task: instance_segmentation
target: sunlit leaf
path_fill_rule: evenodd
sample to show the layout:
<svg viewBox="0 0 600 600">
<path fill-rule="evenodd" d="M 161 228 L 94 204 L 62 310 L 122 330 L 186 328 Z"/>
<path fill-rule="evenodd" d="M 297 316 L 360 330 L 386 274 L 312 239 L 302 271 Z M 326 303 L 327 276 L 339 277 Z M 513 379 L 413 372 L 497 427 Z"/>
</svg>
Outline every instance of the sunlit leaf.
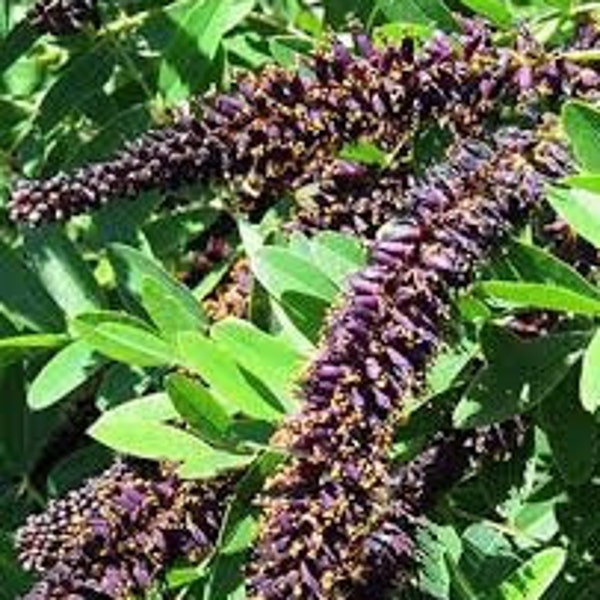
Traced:
<svg viewBox="0 0 600 600">
<path fill-rule="evenodd" d="M 478 289 L 494 299 L 502 301 L 512 306 L 560 311 L 571 312 L 586 315 L 600 315 L 600 299 L 582 295 L 565 288 L 553 285 L 526 282 L 492 281 L 486 281 L 478 284 Z"/>
<path fill-rule="evenodd" d="M 550 587 L 561 571 L 566 561 L 567 555 L 564 549 L 555 547 L 542 550 L 524 563 L 501 584 L 497 592 L 490 596 L 490 600 L 540 600 L 546 591 Z"/>
<path fill-rule="evenodd" d="M 593 338 L 584 355 L 580 385 L 580 396 L 583 407 L 589 412 L 594 413 L 600 408 L 600 331 L 597 331 Z"/>
<path fill-rule="evenodd" d="M 213 326 L 210 336 L 215 340 L 233 356 L 239 364 L 266 384 L 281 400 L 286 402 L 286 406 L 291 410 L 297 407 L 291 397 L 294 383 L 304 362 L 303 357 L 292 347 L 282 340 L 266 334 L 247 322 L 233 318 L 228 318 Z"/>
<path fill-rule="evenodd" d="M 90 346 L 108 358 L 134 365 L 145 366 L 151 366 L 168 365 L 174 362 L 173 353 L 168 344 L 156 335 L 143 328 L 120 322 L 106 322 L 87 329 L 83 339 Z"/>
<path fill-rule="evenodd" d="M 600 146 L 600 111 L 589 104 L 578 101 L 571 101 L 564 105 L 562 113 L 564 125 L 575 153 L 576 157 L 583 167 L 592 172 L 600 172 L 600 154 L 597 150 Z"/>
<path fill-rule="evenodd" d="M 484 16 L 497 25 L 501 27 L 508 27 L 512 25 L 514 21 L 513 15 L 510 10 L 508 2 L 504 0 L 460 0 L 461 3 L 478 13 Z"/>
<path fill-rule="evenodd" d="M 555 188 L 551 190 L 548 196 L 548 200 L 560 216 L 581 236 L 597 247 L 600 247 L 600 194 L 596 194 L 582 189 L 576 189 L 564 190 Z"/>
<path fill-rule="evenodd" d="M 39 410 L 46 408 L 60 400 L 92 377 L 103 365 L 105 361 L 93 348 L 84 341 L 80 340 L 70 344 L 60 351 L 45 365 L 32 382 L 28 393 L 27 402 L 32 409 Z"/>
<path fill-rule="evenodd" d="M 282 409 L 277 400 L 247 372 L 240 369 L 235 359 L 215 342 L 199 333 L 185 332 L 177 335 L 177 348 L 180 363 L 200 375 L 209 385 L 211 390 L 222 402 L 225 407 L 231 412 L 238 410 L 247 415 L 270 421 L 280 419 L 282 415 Z"/>
</svg>

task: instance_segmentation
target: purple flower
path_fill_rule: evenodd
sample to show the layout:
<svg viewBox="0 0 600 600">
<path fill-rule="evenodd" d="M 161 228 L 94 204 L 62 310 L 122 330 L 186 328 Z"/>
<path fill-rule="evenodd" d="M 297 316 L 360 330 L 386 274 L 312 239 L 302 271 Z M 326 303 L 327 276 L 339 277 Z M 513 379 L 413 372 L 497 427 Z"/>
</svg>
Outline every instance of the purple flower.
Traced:
<svg viewBox="0 0 600 600">
<path fill-rule="evenodd" d="M 96 0 L 37 0 L 33 7 L 27 12 L 27 17 L 31 25 L 41 33 L 48 33 L 58 36 L 70 35 L 82 31 L 87 24 L 96 28 L 100 28 L 100 16 Z"/>
<path fill-rule="evenodd" d="M 414 513 L 410 504 L 390 505 L 393 489 L 388 459 L 394 425 L 402 415 L 405 396 L 419 391 L 423 375 L 440 342 L 453 289 L 467 285 L 479 264 L 510 229 L 523 223 L 533 207 L 540 203 L 543 177 L 535 167 L 541 145 L 530 133 L 510 129 L 502 131 L 491 144 L 468 142 L 453 148 L 448 164 L 433 168 L 424 179 L 405 194 L 398 223 L 410 223 L 409 230 L 405 226 L 391 227 L 373 246 L 370 265 L 354 279 L 342 308 L 333 314 L 320 346 L 321 350 L 301 389 L 305 401 L 299 414 L 289 420 L 273 441 L 285 444 L 295 458 L 270 481 L 263 526 L 251 571 L 250 589 L 257 600 L 330 598 L 369 579 L 370 554 L 380 552 L 378 561 L 404 564 L 411 552 L 409 523 Z M 463 471 L 463 460 L 449 461 L 446 474 Z M 442 189 L 442 209 L 421 200 L 438 196 Z M 324 383 L 320 373 L 339 373 L 342 367 L 345 373 Z M 435 487 L 434 479 L 424 487 L 421 502 Z M 322 490 L 333 483 L 336 494 L 328 493 L 324 504 Z M 474 445 L 468 452 L 477 454 L 482 449 Z M 282 531 L 281 520 L 290 525 Z"/>
<path fill-rule="evenodd" d="M 184 113 L 168 128 L 150 132 L 128 145 L 111 160 L 79 169 L 70 176 L 59 174 L 50 179 L 18 183 L 9 203 L 13 219 L 35 226 L 48 221 L 60 221 L 91 210 L 119 197 L 134 197 L 147 190 L 166 191 L 194 183 L 217 182 L 232 186 L 239 194 L 239 210 L 251 212 L 306 184 L 307 178 L 319 181 L 319 189 L 313 205 L 297 220 L 307 228 L 317 225 L 356 231 L 361 235 L 371 235 L 377 224 L 382 224 L 387 207 L 392 206 L 405 186 L 401 175 L 396 176 L 381 197 L 372 198 L 361 182 L 350 194 L 354 202 L 351 210 L 336 210 L 334 199 L 364 172 L 364 167 L 355 165 L 344 169 L 343 177 L 323 172 L 347 143 L 364 140 L 401 157 L 410 151 L 413 133 L 439 118 L 459 134 L 473 135 L 482 129 L 486 118 L 525 100 L 535 107 L 536 101 L 549 95 L 554 98 L 597 93 L 598 70 L 570 63 L 541 49 L 529 36 L 521 35 L 511 48 L 499 48 L 491 43 L 491 31 L 483 24 L 464 21 L 462 33 L 452 38 L 440 34 L 421 52 L 415 55 L 413 39 L 407 38 L 397 46 L 375 49 L 370 39 L 363 34 L 355 35 L 356 55 L 336 41 L 331 52 L 316 54 L 311 62 L 312 75 L 301 75 L 274 68 L 241 80 L 230 94 L 203 101 L 195 112 Z M 427 198 L 432 207 L 442 205 L 447 191 L 441 188 Z"/>
<path fill-rule="evenodd" d="M 62 499 L 51 501 L 43 514 L 30 516 L 17 535 L 17 548 L 22 565 L 42 578 L 25 600 L 63 598 L 122 598 L 141 593 L 158 580 L 176 558 L 190 558 L 197 560 L 208 551 L 216 538 L 227 496 L 231 491 L 234 478 L 218 479 L 207 484 L 180 481 L 168 468 L 141 463 L 117 462 L 109 469 L 80 488 L 70 492 Z"/>
</svg>

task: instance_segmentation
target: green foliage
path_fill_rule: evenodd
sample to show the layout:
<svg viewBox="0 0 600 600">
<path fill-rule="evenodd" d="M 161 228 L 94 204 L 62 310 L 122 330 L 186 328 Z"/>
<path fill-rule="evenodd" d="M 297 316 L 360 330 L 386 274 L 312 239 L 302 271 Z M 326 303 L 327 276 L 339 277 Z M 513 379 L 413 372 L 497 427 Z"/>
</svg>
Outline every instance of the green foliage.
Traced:
<svg viewBox="0 0 600 600">
<path fill-rule="evenodd" d="M 568 222 L 571 227 L 580 235 L 596 246 L 600 245 L 600 194 L 593 193 L 583 189 L 575 189 L 565 190 L 553 190 L 549 196 L 549 200 L 553 207 L 560 216 Z"/>
<path fill-rule="evenodd" d="M 492 22 L 502 27 L 508 27 L 514 24 L 514 18 L 510 8 L 510 3 L 505 0 L 460 0 L 461 3 L 478 13 L 482 14 Z"/>
<path fill-rule="evenodd" d="M 600 160 L 598 157 L 598 146 L 600 143 L 600 112 L 590 105 L 580 102 L 567 102 L 563 109 L 563 122 L 576 156 L 583 168 L 592 172 L 596 172 L 600 171 Z"/>
<path fill-rule="evenodd" d="M 207 479 L 235 471 L 239 476 L 212 552 L 199 564 L 176 563 L 149 599 L 243 600 L 246 596 L 244 575 L 260 522 L 260 499 L 265 481 L 287 457 L 271 445 L 272 435 L 283 420 L 302 406 L 301 382 L 317 352 L 324 325 L 349 290 L 349 278 L 367 264 L 368 243 L 350 235 L 327 230 L 310 237 L 288 232 L 286 221 L 294 209 L 282 198 L 256 225 L 240 219 L 232 193 L 203 185 L 170 193 L 150 192 L 133 201 L 116 202 L 91 216 L 31 231 L 13 227 L 7 218 L 6 193 L 17 177 L 43 177 L 101 160 L 147 129 L 170 123 L 177 108 L 206 90 L 227 90 L 238 76 L 271 64 L 302 71 L 306 53 L 329 44 L 334 29 L 345 41 L 351 29 L 373 31 L 379 39 L 395 40 L 409 30 L 421 45 L 437 29 L 456 31 L 460 14 L 482 15 L 502 29 L 493 40 L 511 36 L 525 22 L 538 40 L 558 47 L 572 32 L 574 15 L 588 12 L 594 7 L 562 0 L 322 0 L 222 0 L 102 3 L 103 27 L 64 38 L 38 35 L 22 18 L 29 2 L 5 2 L 0 26 L 0 599 L 24 595 L 31 582 L 15 558 L 11 541 L 18 525 L 52 495 L 62 494 L 109 464 L 115 454 L 173 462 L 182 478 Z M 408 426 L 398 429 L 392 458 L 399 462 L 417 453 L 444 427 L 468 428 L 499 423 L 519 413 L 532 421 L 532 440 L 519 455 L 462 481 L 428 512 L 419 539 L 416 596 L 446 600 L 589 600 L 598 596 L 599 514 L 600 276 L 596 263 L 580 272 L 533 227 L 525 241 L 510 241 L 488 266 L 479 282 L 456 299 L 443 348 L 426 373 L 424 389 L 407 407 Z M 546 210 L 553 209 L 592 250 L 600 248 L 600 111 L 590 103 L 570 101 L 562 109 L 562 125 L 580 169 L 548 190 Z M 345 145 L 335 158 L 362 163 L 373 175 L 399 165 L 417 173 L 441 160 L 452 137 L 443 120 L 418 133 L 410 157 L 362 140 Z M 216 303 L 232 279 L 231 268 L 241 256 L 249 263 L 248 309 L 214 322 L 206 300 Z M 550 311 L 557 324 L 549 334 L 524 340 L 512 328 L 532 311 Z M 211 238 L 225 241 L 232 251 L 207 265 L 205 252 Z M 579 61 L 597 61 L 597 50 L 570 53 Z M 66 423 L 80 429 L 61 448 Z"/>
<path fill-rule="evenodd" d="M 102 367 L 103 360 L 84 339 L 71 343 L 52 357 L 50 361 L 44 366 L 31 383 L 27 399 L 29 406 L 33 409 L 40 410 L 48 407 L 61 399 L 84 383 Z"/>
</svg>

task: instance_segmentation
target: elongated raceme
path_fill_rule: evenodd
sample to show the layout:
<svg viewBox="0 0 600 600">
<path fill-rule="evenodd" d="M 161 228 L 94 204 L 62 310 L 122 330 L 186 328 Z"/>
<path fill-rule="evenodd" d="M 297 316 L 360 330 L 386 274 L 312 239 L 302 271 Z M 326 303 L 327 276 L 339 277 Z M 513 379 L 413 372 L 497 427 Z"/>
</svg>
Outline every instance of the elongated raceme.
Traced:
<svg viewBox="0 0 600 600">
<path fill-rule="evenodd" d="M 522 417 L 516 417 L 503 423 L 466 431 L 442 430 L 435 437 L 432 443 L 410 461 L 396 468 L 390 479 L 391 499 L 386 516 L 379 527 L 368 536 L 363 547 L 362 562 L 367 565 L 361 583 L 347 590 L 347 596 L 353 600 L 386 598 L 388 592 L 396 591 L 409 583 L 420 560 L 416 539 L 418 529 L 423 525 L 423 515 L 438 501 L 440 497 L 467 475 L 480 469 L 491 463 L 511 460 L 525 444 L 529 427 L 528 419 Z"/>
<path fill-rule="evenodd" d="M 175 558 L 199 559 L 207 553 L 216 537 L 228 494 L 232 492 L 233 478 L 216 479 L 209 484 L 182 481 L 167 469 L 151 465 L 118 461 L 105 472 L 58 500 L 51 502 L 44 513 L 30 517 L 18 533 L 17 544 L 20 560 L 25 568 L 41 576 L 41 580 L 25 598 L 29 600 L 77 598 L 127 598 L 147 590 Z"/>
<path fill-rule="evenodd" d="M 452 289 L 468 284 L 476 267 L 512 228 L 523 221 L 542 196 L 543 177 L 530 160 L 549 153 L 530 133 L 504 130 L 491 145 L 467 142 L 454 150 L 450 162 L 433 170 L 424 184 L 409 191 L 403 216 L 373 248 L 369 266 L 355 278 L 342 308 L 333 315 L 318 355 L 301 389 L 305 401 L 299 414 L 278 432 L 273 442 L 289 449 L 296 458 L 270 481 L 260 541 L 251 571 L 252 597 L 258 600 L 341 598 L 367 578 L 364 549 L 368 537 L 388 521 L 387 508 L 392 500 L 387 459 L 392 432 L 402 413 L 404 397 L 419 390 L 424 371 L 439 345 L 447 315 Z"/>
<path fill-rule="evenodd" d="M 33 7 L 29 10 L 27 17 L 32 26 L 41 33 L 48 33 L 58 36 L 70 35 L 80 32 L 86 25 L 100 28 L 100 16 L 96 0 L 37 0 Z"/>
<path fill-rule="evenodd" d="M 356 54 L 338 42 L 329 53 L 315 54 L 306 73 L 292 73 L 272 68 L 239 81 L 232 93 L 205 102 L 196 113 L 189 112 L 168 128 L 152 131 L 129 145 L 112 160 L 85 167 L 69 175 L 61 173 L 46 181 L 21 181 L 12 193 L 11 212 L 13 219 L 33 225 L 48 221 L 58 221 L 89 211 L 116 198 L 134 197 L 150 189 L 166 190 L 193 183 L 215 181 L 232 187 L 240 197 L 240 208 L 247 212 L 293 188 L 308 172 L 318 172 L 322 163 L 335 157 L 344 144 L 361 139 L 371 140 L 385 151 L 400 153 L 409 147 L 414 130 L 432 118 L 470 136 L 486 116 L 519 102 L 527 103 L 597 91 L 599 76 L 596 70 L 571 63 L 546 52 L 525 35 L 520 35 L 510 48 L 493 45 L 490 30 L 479 22 L 464 20 L 462 34 L 453 38 L 439 34 L 418 53 L 410 37 L 397 45 L 378 50 L 365 35 L 356 35 Z"/>
<path fill-rule="evenodd" d="M 202 483 L 183 483 L 173 475 L 146 464 L 117 461 L 113 466 L 61 500 L 52 502 L 42 515 L 30 517 L 18 535 L 18 547 L 23 565 L 43 577 L 26 596 L 25 600 L 54 600 L 123 599 L 147 589 L 158 582 L 166 569 L 174 560 L 186 558 L 198 561 L 215 544 L 227 495 L 233 490 L 235 475 Z M 392 499 L 386 522 L 366 540 L 364 551 L 371 567 L 362 592 L 371 586 L 380 591 L 391 586 L 403 574 L 410 573 L 416 562 L 415 533 L 421 516 L 445 492 L 468 473 L 490 460 L 507 460 L 523 443 L 525 427 L 518 418 L 501 425 L 469 431 L 443 431 L 438 434 L 432 444 L 410 461 L 396 468 L 391 479 Z"/>
</svg>

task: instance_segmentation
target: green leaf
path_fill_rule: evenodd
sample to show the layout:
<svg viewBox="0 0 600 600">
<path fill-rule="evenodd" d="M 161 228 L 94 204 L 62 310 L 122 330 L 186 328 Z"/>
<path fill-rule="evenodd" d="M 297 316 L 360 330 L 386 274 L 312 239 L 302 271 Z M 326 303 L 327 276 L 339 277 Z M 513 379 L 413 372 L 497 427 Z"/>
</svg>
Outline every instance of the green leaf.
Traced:
<svg viewBox="0 0 600 600">
<path fill-rule="evenodd" d="M 503 581 L 498 590 L 490 597 L 494 600 L 540 600 L 558 576 L 566 562 L 567 554 L 564 549 L 557 547 L 552 547 L 543 550 L 534 555 Z"/>
<path fill-rule="evenodd" d="M 234 358 L 242 367 L 262 381 L 274 392 L 290 412 L 297 408 L 297 403 L 294 399 L 292 394 L 295 382 L 305 361 L 305 357 L 300 354 L 288 343 L 263 332 L 248 322 L 233 318 L 228 318 L 212 326 L 211 337 Z"/>
<path fill-rule="evenodd" d="M 214 341 L 197 332 L 184 332 L 177 335 L 177 342 L 178 354 L 181 364 L 191 369 L 202 377 L 209 385 L 212 391 L 223 403 L 225 407 L 233 412 L 237 410 L 252 417 L 269 421 L 276 421 L 282 418 L 282 410 L 275 399 L 264 390 L 258 391 L 256 383 L 248 374 L 241 370 L 234 359 Z"/>
<path fill-rule="evenodd" d="M 563 381 L 543 402 L 539 409 L 539 421 L 540 425 L 547 435 L 554 459 L 561 473 L 567 482 L 572 485 L 580 485 L 590 478 L 594 470 L 598 456 L 598 431 L 593 415 L 584 410 L 578 397 L 579 369 L 573 369 Z"/>
<path fill-rule="evenodd" d="M 142 303 L 152 320 L 161 332 L 167 336 L 171 336 L 179 332 L 189 330 L 197 330 L 204 324 L 199 303 L 195 312 L 191 312 L 188 301 L 182 301 L 182 296 L 170 286 L 165 286 L 163 282 L 145 277 L 142 283 Z"/>
<path fill-rule="evenodd" d="M 600 289 L 592 284 L 571 266 L 543 249 L 516 241 L 512 241 L 508 247 L 508 253 L 499 261 L 494 262 L 494 266 L 510 272 L 512 278 L 534 283 L 552 284 L 562 288 L 567 288 L 576 293 L 595 298 L 600 299 Z"/>
<path fill-rule="evenodd" d="M 511 541 L 491 524 L 483 523 L 473 523 L 462 533 L 463 547 L 463 552 L 460 563 L 463 574 L 469 581 L 471 586 L 479 592 L 496 588 L 504 578 L 522 563 L 512 548 Z"/>
<path fill-rule="evenodd" d="M 142 134 L 151 126 L 152 120 L 148 107 L 142 103 L 128 107 L 117 114 L 99 124 L 99 129 L 79 144 L 74 146 L 64 165 L 65 169 L 73 170 L 78 167 L 93 161 L 97 161 L 99 157 L 105 157 L 116 151 L 128 142 Z"/>
<path fill-rule="evenodd" d="M 252 70 L 258 70 L 271 63 L 272 59 L 264 45 L 262 36 L 254 31 L 248 31 L 237 34 L 233 33 L 223 40 L 223 45 L 228 57 L 235 63 L 241 62 L 246 67 Z"/>
<path fill-rule="evenodd" d="M 212 479 L 220 473 L 239 469 L 248 465 L 254 460 L 255 454 L 239 454 L 218 450 L 209 446 L 207 451 L 203 454 L 196 452 L 190 454 L 179 468 L 177 472 L 181 478 L 193 480 L 200 479 Z"/>
<path fill-rule="evenodd" d="M 96 394 L 95 404 L 102 412 L 115 407 L 133 398 L 142 396 L 149 388 L 152 383 L 152 375 L 139 367 L 134 367 L 120 363 L 113 363 L 108 367 L 103 375 L 101 383 Z"/>
<path fill-rule="evenodd" d="M 583 174 L 574 175 L 565 178 L 561 181 L 564 185 L 588 191 L 593 193 L 600 194 L 600 175 L 581 173 Z"/>
<path fill-rule="evenodd" d="M 7 365 L 33 353 L 58 348 L 62 346 L 69 341 L 69 336 L 62 334 L 32 334 L 19 336 L 0 338 L 0 367 Z"/>
<path fill-rule="evenodd" d="M 514 24 L 514 19 L 508 4 L 505 0 L 460 0 L 462 4 L 485 17 L 500 27 L 507 28 Z"/>
<path fill-rule="evenodd" d="M 154 334 L 143 328 L 120 322 L 106 322 L 87 329 L 83 338 L 88 345 L 109 358 L 132 365 L 143 366 L 153 366 L 168 365 L 174 362 L 173 352 L 167 343 Z"/>
<path fill-rule="evenodd" d="M 35 378 L 30 387 L 27 399 L 28 405 L 35 410 L 40 410 L 48 407 L 57 402 L 92 377 L 102 367 L 105 362 L 85 341 L 81 340 L 70 344 L 56 354 L 42 369 Z"/>
<path fill-rule="evenodd" d="M 56 226 L 48 226 L 41 228 L 27 231 L 25 235 L 25 250 L 32 263 L 37 274 L 52 297 L 68 316 L 73 317 L 80 313 L 101 308 L 104 303 L 100 289 L 93 275 L 73 243 L 69 240 L 64 231 Z"/>
<path fill-rule="evenodd" d="M 139 194 L 134 202 L 110 202 L 96 211 L 91 215 L 92 225 L 93 241 L 101 248 L 109 247 L 109 257 L 110 255 L 110 244 L 125 244 L 142 249 L 149 254 L 150 246 L 144 234 L 142 227 L 152 213 L 164 199 L 164 195 L 155 190 Z"/>
<path fill-rule="evenodd" d="M 64 117 L 71 113 L 76 109 L 82 107 L 91 96 L 98 93 L 112 74 L 114 66 L 114 59 L 113 54 L 107 46 L 107 42 L 103 41 L 94 46 L 91 50 L 82 54 L 75 54 L 47 91 L 42 100 L 38 109 L 36 123 L 44 133 L 49 131 Z"/>
<path fill-rule="evenodd" d="M 88 434 L 98 441 L 120 452 L 151 460 L 165 460 L 182 463 L 177 473 L 184 478 L 212 477 L 223 471 L 242 466 L 254 460 L 252 455 L 233 454 L 216 450 L 197 437 L 176 426 L 166 423 L 180 420 L 178 412 L 167 394 L 158 393 L 133 400 L 106 412 L 89 428 Z"/>
<path fill-rule="evenodd" d="M 193 435 L 175 427 L 166 424 L 162 421 L 166 415 L 178 415 L 165 404 L 165 396 L 158 394 L 129 402 L 120 407 L 105 412 L 88 430 L 88 434 L 99 442 L 117 451 L 143 458 L 157 460 L 183 461 L 196 453 L 206 454 L 208 446 Z M 149 410 L 148 414 L 144 414 L 144 409 Z"/>
<path fill-rule="evenodd" d="M 150 325 L 141 319 L 122 311 L 103 310 L 80 314 L 76 318 L 69 322 L 69 330 L 74 337 L 83 337 L 97 326 L 106 323 L 120 323 L 134 327 L 143 329 L 149 332 L 154 331 Z"/>
<path fill-rule="evenodd" d="M 183 252 L 190 240 L 197 238 L 213 224 L 218 216 L 218 211 L 205 207 L 199 208 L 193 207 L 188 209 L 178 211 L 174 213 L 170 211 L 165 215 L 160 216 L 144 225 L 144 232 L 150 244 L 153 253 L 160 258 L 171 257 L 175 258 Z"/>
<path fill-rule="evenodd" d="M 341 150 L 339 156 L 343 159 L 366 165 L 384 168 L 390 163 L 390 156 L 376 145 L 371 142 L 365 141 L 358 141 L 344 146 Z"/>
<path fill-rule="evenodd" d="M 548 198 L 549 202 L 559 215 L 579 234 L 595 246 L 600 248 L 600 194 L 595 194 L 582 189 L 563 190 L 555 188 L 550 191 Z"/>
<path fill-rule="evenodd" d="M 0 39 L 0 73 L 3 72 L 28 51 L 38 38 L 38 34 L 28 21 L 25 19 L 10 30 L 8 34 Z"/>
<path fill-rule="evenodd" d="M 36 330 L 61 331 L 64 327 L 64 318 L 59 308 L 38 280 L 18 257 L 15 252 L 0 240 L 0 280 L 2 284 L 0 288 L 0 311 L 18 323 Z"/>
<path fill-rule="evenodd" d="M 259 528 L 259 521 L 255 515 L 250 514 L 239 520 L 235 525 L 223 545 L 221 551 L 225 554 L 233 554 L 244 551 L 250 547 L 258 534 Z"/>
<path fill-rule="evenodd" d="M 563 106 L 562 113 L 563 123 L 572 145 L 577 159 L 585 169 L 596 173 L 600 172 L 600 112 L 592 106 L 580 101 L 570 101 Z"/>
<path fill-rule="evenodd" d="M 167 393 L 160 392 L 127 401 L 105 412 L 101 419 L 105 418 L 119 420 L 144 420 L 154 422 L 158 422 L 175 421 L 179 420 L 179 414 Z"/>
<path fill-rule="evenodd" d="M 479 345 L 470 339 L 465 338 L 460 340 L 460 342 L 443 350 L 436 358 L 432 364 L 426 377 L 426 383 L 429 397 L 440 394 L 445 392 L 455 385 L 456 379 L 463 370 L 468 364 L 477 354 L 479 350 Z"/>
<path fill-rule="evenodd" d="M 380 0 L 377 4 L 378 9 L 382 11 L 389 20 L 396 21 L 426 24 L 427 25 L 432 24 L 448 31 L 457 31 L 457 24 L 451 12 L 442 0 Z"/>
<path fill-rule="evenodd" d="M 22 364 L 14 364 L 0 369 L 0 470 L 3 474 L 4 481 L 12 477 L 21 477 L 29 472 L 39 459 L 41 454 L 45 447 L 49 436 L 57 424 L 58 411 L 54 410 L 45 411 L 41 413 L 32 411 L 26 401 L 26 387 L 24 370 Z"/>
<path fill-rule="evenodd" d="M 419 573 L 418 589 L 425 597 L 440 600 L 445 600 L 449 597 L 451 584 L 451 571 L 449 567 L 449 560 L 455 563 L 459 560 L 462 553 L 462 542 L 457 532 L 451 525 L 445 526 L 440 526 L 433 523 L 429 523 L 417 532 L 420 551 L 422 555 Z"/>
<path fill-rule="evenodd" d="M 572 332 L 549 335 L 532 341 L 525 341 L 508 331 L 494 326 L 488 326 L 482 330 L 481 341 L 486 359 L 486 364 L 469 385 L 454 412 L 453 419 L 456 426 L 461 428 L 476 427 L 502 421 L 514 415 L 531 409 L 551 393 L 562 380 L 582 354 L 589 341 L 589 334 L 585 332 Z"/>
<path fill-rule="evenodd" d="M 313 264 L 290 251 L 280 247 L 266 246 L 257 250 L 251 258 L 253 265 L 253 270 L 262 284 L 274 297 L 281 300 L 286 293 L 295 293 L 314 297 L 331 303 L 338 293 L 338 289 L 330 279 L 318 268 Z"/>
<path fill-rule="evenodd" d="M 580 385 L 580 396 L 582 405 L 584 409 L 591 413 L 595 413 L 600 407 L 600 330 L 598 330 L 594 336 L 584 355 Z"/>
<path fill-rule="evenodd" d="M 168 101 L 173 102 L 182 100 L 198 87 L 203 80 L 202 71 L 206 69 L 206 62 L 210 63 L 215 57 L 224 35 L 242 21 L 254 7 L 256 0 L 205 0 L 201 2 L 193 1 L 179 14 L 172 15 L 176 33 L 166 50 L 159 68 L 158 85 Z"/>
<path fill-rule="evenodd" d="M 31 576 L 24 572 L 23 568 L 19 563 L 16 550 L 14 546 L 14 535 L 6 531 L 0 530 L 0 586 L 6 599 L 21 597 L 32 586 Z"/>
<path fill-rule="evenodd" d="M 297 68 L 302 56 L 309 54 L 314 47 L 310 40 L 304 39 L 291 35 L 270 36 L 268 40 L 269 50 L 274 60 L 280 65 L 287 69 Z"/>
<path fill-rule="evenodd" d="M 195 430 L 210 443 L 215 442 L 222 443 L 230 438 L 229 431 L 232 422 L 228 413 L 217 400 L 206 388 L 181 374 L 171 374 L 166 381 L 166 389 L 176 410 L 185 420 Z"/>
<path fill-rule="evenodd" d="M 197 301 L 188 289 L 174 279 L 163 269 L 161 265 L 134 248 L 120 244 L 112 244 L 109 248 L 109 255 L 117 277 L 118 282 L 122 289 L 138 300 L 142 300 L 144 280 L 151 279 L 154 292 L 160 291 L 171 299 L 168 301 L 177 307 L 178 318 L 183 319 L 178 330 L 203 328 L 206 322 L 205 318 Z M 153 297 L 152 308 L 156 308 Z M 148 293 L 145 298 L 148 302 Z M 154 313 L 158 316 L 158 310 Z M 160 319 L 164 320 L 163 314 Z"/>
<path fill-rule="evenodd" d="M 495 280 L 479 283 L 477 288 L 492 298 L 508 303 L 512 306 L 561 311 L 569 312 L 586 315 L 595 315 L 600 314 L 600 299 L 582 295 L 569 289 L 553 285 L 523 282 L 499 281 Z"/>
<path fill-rule="evenodd" d="M 87 443 L 87 444 L 68 453 L 59 460 L 48 475 L 47 480 L 47 486 L 49 494 L 54 497 L 63 496 L 73 489 L 80 486 L 86 479 L 96 476 L 101 470 L 109 468 L 113 463 L 115 458 L 113 453 L 105 447 L 95 443 Z"/>
<path fill-rule="evenodd" d="M 557 517 L 558 501 L 558 497 L 553 497 L 547 500 L 545 499 L 538 501 L 529 500 L 512 515 L 511 519 L 517 529 L 522 535 L 527 546 L 531 546 L 531 543 L 548 543 L 560 531 L 560 527 Z"/>
<path fill-rule="evenodd" d="M 249 516 L 253 517 L 255 513 L 255 506 L 253 500 L 263 487 L 267 477 L 273 474 L 283 461 L 285 457 L 281 452 L 269 450 L 257 456 L 250 467 L 244 474 L 236 485 L 234 495 L 224 517 L 216 546 L 219 552 L 225 552 L 228 548 L 230 543 L 237 538 L 239 543 L 239 527 Z"/>
<path fill-rule="evenodd" d="M 349 276 L 364 267 L 366 263 L 366 252 L 359 240 L 351 236 L 333 232 L 321 232 L 311 240 L 311 252 L 316 263 L 320 265 L 327 265 L 327 274 L 340 288 L 344 285 Z"/>
<path fill-rule="evenodd" d="M 357 19 L 363 23 L 367 23 L 377 0 L 345 0 L 341 3 L 340 0 L 324 0 L 325 14 L 325 18 L 327 22 L 335 27 L 345 27 L 353 19 Z"/>
</svg>

